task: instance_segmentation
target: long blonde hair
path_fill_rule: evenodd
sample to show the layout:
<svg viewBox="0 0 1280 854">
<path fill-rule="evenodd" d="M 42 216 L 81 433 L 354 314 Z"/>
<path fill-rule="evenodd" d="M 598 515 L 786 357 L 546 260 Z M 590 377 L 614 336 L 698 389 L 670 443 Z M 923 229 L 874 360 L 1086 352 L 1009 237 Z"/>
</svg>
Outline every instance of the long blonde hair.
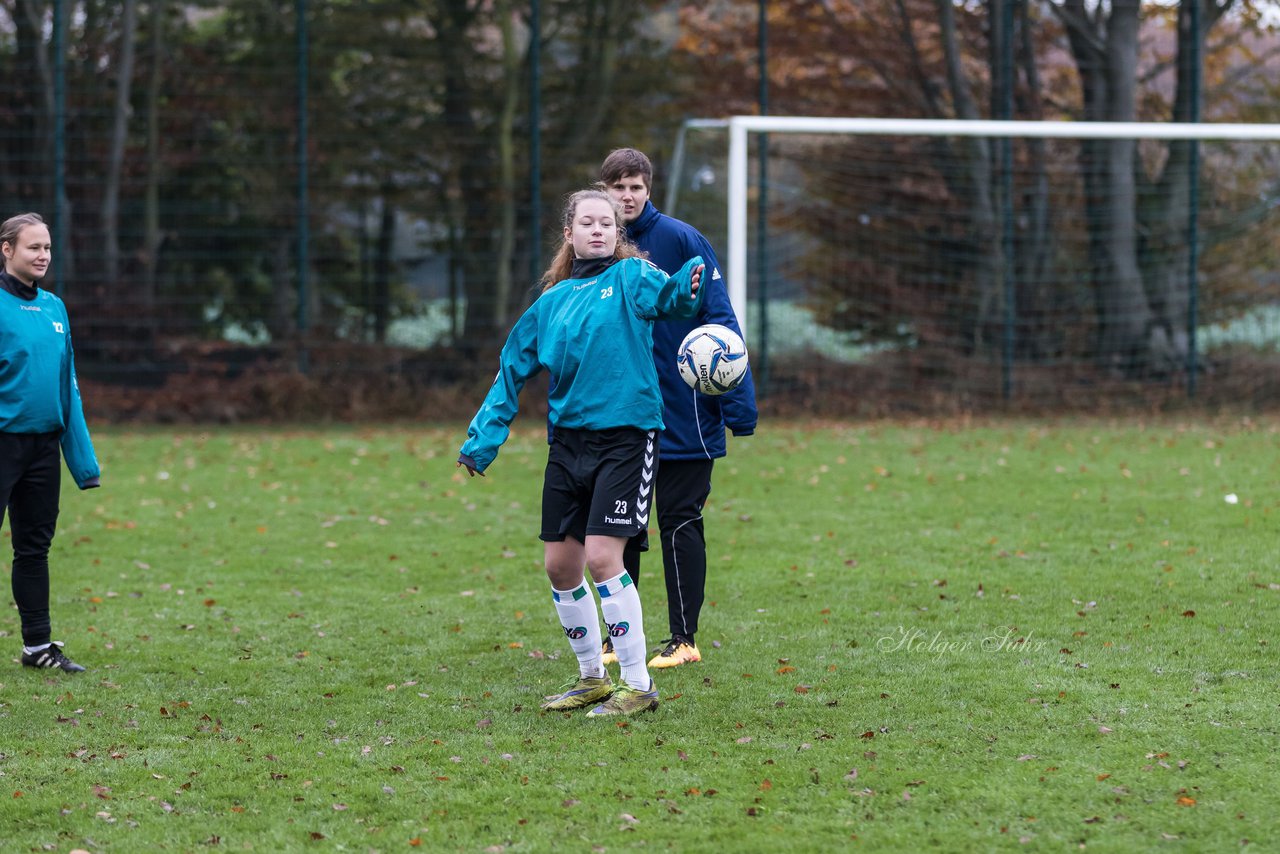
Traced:
<svg viewBox="0 0 1280 854">
<path fill-rule="evenodd" d="M 584 201 L 598 199 L 607 202 L 615 213 L 615 220 L 618 224 L 618 238 L 613 257 L 617 260 L 633 257 L 647 257 L 647 254 L 638 249 L 626 236 L 622 221 L 622 211 L 620 205 L 605 191 L 594 187 L 577 191 L 569 196 L 562 214 L 561 230 L 571 228 L 578 206 Z M 559 247 L 549 266 L 540 279 L 543 293 L 559 282 L 569 278 L 574 258 L 573 247 L 569 241 L 561 240 Z"/>
</svg>

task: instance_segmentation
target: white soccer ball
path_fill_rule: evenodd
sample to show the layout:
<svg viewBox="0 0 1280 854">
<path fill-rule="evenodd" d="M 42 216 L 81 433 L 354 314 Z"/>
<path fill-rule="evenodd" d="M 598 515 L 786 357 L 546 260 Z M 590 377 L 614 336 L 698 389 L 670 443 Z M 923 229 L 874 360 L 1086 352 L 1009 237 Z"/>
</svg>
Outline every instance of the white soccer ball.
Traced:
<svg viewBox="0 0 1280 854">
<path fill-rule="evenodd" d="M 748 355 L 745 344 L 738 334 L 726 326 L 715 324 L 707 324 L 696 328 L 689 333 L 679 346 L 677 357 L 679 372 L 686 383 L 699 392 L 710 395 L 721 395 L 737 387 L 745 377 L 748 366 Z"/>
</svg>

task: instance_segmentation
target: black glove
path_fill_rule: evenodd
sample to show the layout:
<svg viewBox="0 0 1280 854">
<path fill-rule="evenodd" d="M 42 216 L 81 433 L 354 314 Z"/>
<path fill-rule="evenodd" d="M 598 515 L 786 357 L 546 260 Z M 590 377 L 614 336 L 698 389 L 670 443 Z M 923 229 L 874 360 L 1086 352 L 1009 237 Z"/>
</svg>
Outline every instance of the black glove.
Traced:
<svg viewBox="0 0 1280 854">
<path fill-rule="evenodd" d="M 485 477 L 484 473 L 478 469 L 477 463 L 471 456 L 461 453 L 457 461 L 457 465 L 461 467 L 465 467 L 471 477 L 478 475 Z"/>
</svg>

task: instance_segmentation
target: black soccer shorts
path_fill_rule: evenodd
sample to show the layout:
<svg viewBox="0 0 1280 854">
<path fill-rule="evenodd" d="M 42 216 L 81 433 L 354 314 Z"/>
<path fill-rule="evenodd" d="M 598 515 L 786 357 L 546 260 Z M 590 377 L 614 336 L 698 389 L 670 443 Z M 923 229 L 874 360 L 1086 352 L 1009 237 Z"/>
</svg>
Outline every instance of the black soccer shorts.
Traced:
<svg viewBox="0 0 1280 854">
<path fill-rule="evenodd" d="M 582 543 L 588 534 L 628 538 L 647 529 L 654 491 L 658 452 L 656 431 L 646 431 L 635 428 L 616 428 L 604 430 L 572 430 L 557 427 L 551 442 L 543 487 L 541 541 L 560 542 L 570 536 Z"/>
</svg>

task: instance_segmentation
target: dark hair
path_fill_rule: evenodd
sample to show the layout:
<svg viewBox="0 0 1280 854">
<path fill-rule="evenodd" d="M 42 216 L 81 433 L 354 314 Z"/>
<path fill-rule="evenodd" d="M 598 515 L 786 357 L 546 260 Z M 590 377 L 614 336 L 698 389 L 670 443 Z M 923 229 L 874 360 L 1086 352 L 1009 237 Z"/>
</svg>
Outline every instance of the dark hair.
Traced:
<svg viewBox="0 0 1280 854">
<path fill-rule="evenodd" d="M 618 238 L 614 252 L 614 258 L 618 260 L 631 257 L 647 257 L 626 236 L 624 228 L 621 224 L 622 216 L 620 205 L 604 190 L 592 187 L 578 191 L 568 196 L 561 218 L 562 230 L 571 228 L 579 205 L 586 200 L 602 200 L 609 204 L 614 213 L 618 231 Z M 574 259 L 573 248 L 569 241 L 561 240 L 559 248 L 541 279 L 542 292 L 569 277 Z"/>
<path fill-rule="evenodd" d="M 633 148 L 619 148 L 611 152 L 602 163 L 600 169 L 600 180 L 607 186 L 633 174 L 641 176 L 647 189 L 651 189 L 653 169 L 650 159 L 642 152 Z"/>
<path fill-rule="evenodd" d="M 3 222 L 0 226 L 0 245 L 7 243 L 11 245 L 16 245 L 17 238 L 22 229 L 28 226 L 44 224 L 44 220 L 38 213 L 28 212 L 13 216 Z"/>
</svg>

